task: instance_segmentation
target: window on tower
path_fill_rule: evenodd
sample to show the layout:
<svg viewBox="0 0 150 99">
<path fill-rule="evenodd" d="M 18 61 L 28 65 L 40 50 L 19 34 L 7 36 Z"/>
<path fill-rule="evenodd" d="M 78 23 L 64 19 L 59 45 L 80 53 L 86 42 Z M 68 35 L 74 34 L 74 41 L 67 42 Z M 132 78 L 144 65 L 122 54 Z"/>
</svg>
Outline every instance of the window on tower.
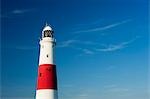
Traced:
<svg viewBox="0 0 150 99">
<path fill-rule="evenodd" d="M 50 30 L 46 30 L 45 32 L 44 30 L 44 37 L 52 37 L 52 32 Z"/>
<path fill-rule="evenodd" d="M 42 73 L 40 73 L 39 75 L 41 78 L 42 74 Z"/>
<path fill-rule="evenodd" d="M 48 59 L 48 54 L 46 56 Z"/>
</svg>

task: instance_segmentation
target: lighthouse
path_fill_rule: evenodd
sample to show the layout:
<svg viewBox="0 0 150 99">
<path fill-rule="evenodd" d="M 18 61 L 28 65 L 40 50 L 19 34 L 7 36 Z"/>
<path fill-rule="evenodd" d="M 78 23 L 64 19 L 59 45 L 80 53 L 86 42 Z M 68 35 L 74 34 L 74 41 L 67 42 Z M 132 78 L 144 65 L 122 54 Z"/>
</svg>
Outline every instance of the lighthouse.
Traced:
<svg viewBox="0 0 150 99">
<path fill-rule="evenodd" d="M 36 95 L 36 99 L 58 99 L 57 90 L 57 81 L 56 70 L 56 66 L 54 62 L 54 48 L 56 44 L 56 41 L 54 37 L 54 32 L 50 26 L 46 24 L 46 25 L 43 30 L 42 33 L 42 37 L 40 41 L 40 49 L 39 60 L 38 73 L 37 82 Z"/>
</svg>

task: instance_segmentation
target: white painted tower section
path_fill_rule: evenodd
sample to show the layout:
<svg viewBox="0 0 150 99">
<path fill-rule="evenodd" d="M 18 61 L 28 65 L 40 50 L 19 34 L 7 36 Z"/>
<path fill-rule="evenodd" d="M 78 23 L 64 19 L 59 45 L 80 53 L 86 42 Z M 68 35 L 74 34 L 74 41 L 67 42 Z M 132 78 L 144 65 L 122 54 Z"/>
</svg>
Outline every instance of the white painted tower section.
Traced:
<svg viewBox="0 0 150 99">
<path fill-rule="evenodd" d="M 54 51 L 53 49 L 54 45 L 54 40 L 55 42 L 54 38 L 46 37 L 44 38 L 40 41 L 40 55 L 39 62 L 39 66 L 43 64 L 54 64 L 54 58 L 53 60 L 54 55 L 53 51 Z"/>
<path fill-rule="evenodd" d="M 37 96 L 36 94 L 36 99 L 58 99 L 57 91 L 56 90 L 48 89 L 44 89 L 40 90 L 37 90 L 36 92 Z"/>
<path fill-rule="evenodd" d="M 39 62 L 39 66 L 45 64 L 53 64 L 54 66 L 54 58 L 53 60 L 54 56 L 54 49 L 56 41 L 53 36 L 53 35 L 48 34 L 48 32 L 46 35 L 45 31 L 48 31 L 53 32 L 52 28 L 50 26 L 46 25 L 43 30 L 42 33 L 42 39 L 40 41 L 40 49 Z M 57 90 L 53 89 L 37 89 L 36 92 L 36 99 L 58 99 L 58 97 Z"/>
</svg>

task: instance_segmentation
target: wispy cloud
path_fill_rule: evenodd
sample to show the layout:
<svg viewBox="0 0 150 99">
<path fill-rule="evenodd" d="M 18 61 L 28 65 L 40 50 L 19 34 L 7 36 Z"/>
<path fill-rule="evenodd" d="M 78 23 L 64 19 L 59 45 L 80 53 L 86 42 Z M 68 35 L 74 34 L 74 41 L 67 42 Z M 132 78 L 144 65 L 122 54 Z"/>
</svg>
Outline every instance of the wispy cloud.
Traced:
<svg viewBox="0 0 150 99">
<path fill-rule="evenodd" d="M 84 52 L 84 54 L 89 55 L 93 55 L 95 52 L 89 49 L 85 48 L 73 48 L 76 49 L 82 52 L 83 53 L 78 56 L 81 56 Z"/>
<path fill-rule="evenodd" d="M 60 43 L 59 43 L 57 47 L 69 47 L 73 44 L 78 42 L 78 40 L 75 40 L 72 39 L 64 41 Z"/>
<path fill-rule="evenodd" d="M 94 54 L 94 52 L 88 49 L 83 49 L 83 52 L 86 54 L 91 54 L 89 55 Z"/>
<path fill-rule="evenodd" d="M 124 48 L 125 46 L 125 44 L 121 43 L 122 44 L 114 45 L 109 45 L 108 47 L 104 48 L 95 49 L 98 51 L 107 52 L 119 50 Z"/>
<path fill-rule="evenodd" d="M 77 98 L 75 99 L 87 99 L 88 96 L 90 96 L 86 93 L 82 93 L 76 96 Z"/>
<path fill-rule="evenodd" d="M 138 38 L 140 37 L 137 37 L 129 41 L 123 42 L 119 44 L 115 45 L 111 44 L 107 46 L 107 44 L 105 48 L 97 48 L 96 51 L 107 52 L 109 52 L 119 50 L 124 48 L 128 46 L 128 44 L 132 43 L 133 42 Z"/>
<path fill-rule="evenodd" d="M 10 12 L 13 14 L 21 14 L 32 11 L 34 9 L 16 9 Z"/>
<path fill-rule="evenodd" d="M 10 18 L 14 15 L 19 15 L 27 13 L 33 11 L 35 9 L 15 9 L 11 11 L 0 15 L 1 18 Z"/>
<path fill-rule="evenodd" d="M 80 92 L 75 92 L 77 93 L 73 95 L 69 98 L 74 99 L 88 99 L 90 95 L 90 93 L 88 91 L 84 90 L 77 90 Z"/>
<path fill-rule="evenodd" d="M 113 84 L 108 85 L 104 86 L 105 90 L 105 91 L 113 93 L 111 92 L 126 92 L 130 91 L 130 89 L 118 86 L 119 85 Z"/>
<path fill-rule="evenodd" d="M 113 92 L 128 92 L 130 90 L 127 88 L 123 88 L 116 87 L 108 89 L 108 91 Z"/>
<path fill-rule="evenodd" d="M 89 41 L 85 41 L 72 39 L 68 39 L 70 40 L 63 41 L 59 43 L 58 43 L 57 47 L 60 48 L 58 47 L 62 48 L 67 47 L 71 47 L 75 44 L 86 45 L 98 45 L 100 44 L 95 42 Z"/>
<path fill-rule="evenodd" d="M 21 14 L 27 12 L 27 10 L 13 10 L 12 13 L 15 14 Z"/>
<path fill-rule="evenodd" d="M 124 48 L 128 47 L 128 45 L 135 41 L 135 40 L 139 38 L 139 36 L 135 37 L 135 38 L 128 41 L 123 42 L 116 44 L 110 44 L 108 45 L 95 42 L 89 41 L 84 41 L 72 39 L 64 41 L 60 43 L 59 43 L 57 47 L 60 48 L 64 48 L 69 47 L 71 48 L 82 52 L 83 53 L 79 55 L 87 54 L 85 55 L 90 55 L 94 54 L 98 52 L 110 52 L 120 50 Z M 90 45 L 91 47 L 89 48 L 88 46 Z M 98 47 L 102 47 L 100 48 L 98 48 Z M 111 69 L 113 68 L 112 66 Z M 96 47 L 97 47 L 96 49 L 95 47 Z"/>
<path fill-rule="evenodd" d="M 90 29 L 82 30 L 74 32 L 74 33 L 78 33 L 89 32 L 93 32 L 106 30 L 112 28 L 113 28 L 126 23 L 132 20 L 130 19 L 125 20 L 120 22 L 110 24 L 103 27 L 98 27 Z"/>
<path fill-rule="evenodd" d="M 63 48 L 70 47 L 76 50 L 78 50 L 84 53 L 84 54 L 91 55 L 95 53 L 91 50 L 87 48 L 83 48 L 75 47 L 75 44 L 82 45 L 80 46 L 85 45 L 97 45 L 97 43 L 89 41 L 85 41 L 77 40 L 69 39 L 71 40 L 62 41 L 64 42 L 59 43 L 57 47 L 59 48 Z"/>
</svg>

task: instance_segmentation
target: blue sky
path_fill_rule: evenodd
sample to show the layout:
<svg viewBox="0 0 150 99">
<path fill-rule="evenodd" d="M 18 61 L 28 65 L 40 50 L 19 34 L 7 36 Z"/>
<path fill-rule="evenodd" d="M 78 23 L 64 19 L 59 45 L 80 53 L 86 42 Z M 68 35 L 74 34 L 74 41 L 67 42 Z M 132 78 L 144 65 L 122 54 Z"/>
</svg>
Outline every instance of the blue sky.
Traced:
<svg viewBox="0 0 150 99">
<path fill-rule="evenodd" d="M 52 27 L 53 27 L 57 41 L 55 60 L 57 65 L 58 85 L 59 99 L 148 99 L 148 27 L 148 0 L 60 0 L 2 0 L 1 5 L 1 47 L 2 65 L 1 69 L 2 79 L 2 99 L 34 99 L 36 85 L 36 80 L 38 64 L 39 46 L 39 39 L 41 36 L 41 32 L 47 21 Z"/>
</svg>

